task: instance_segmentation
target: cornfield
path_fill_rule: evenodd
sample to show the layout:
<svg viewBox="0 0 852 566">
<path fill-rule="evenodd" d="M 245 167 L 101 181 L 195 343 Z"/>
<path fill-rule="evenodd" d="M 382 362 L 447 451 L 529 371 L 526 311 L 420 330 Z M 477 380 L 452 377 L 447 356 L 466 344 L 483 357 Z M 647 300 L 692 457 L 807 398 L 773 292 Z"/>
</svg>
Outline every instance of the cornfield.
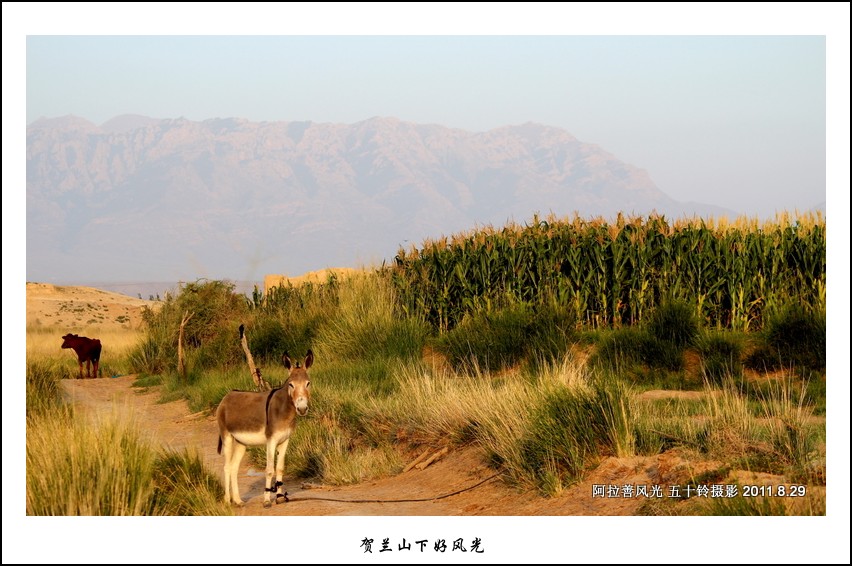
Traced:
<svg viewBox="0 0 852 566">
<path fill-rule="evenodd" d="M 636 324 L 666 298 L 688 302 L 709 326 L 747 331 L 762 329 L 766 315 L 786 303 L 796 303 L 813 310 L 825 309 L 826 269 L 826 226 L 822 214 L 803 214 L 794 219 L 785 214 L 765 223 L 743 218 L 733 222 L 701 219 L 670 221 L 663 216 L 631 217 L 618 216 L 613 224 L 602 220 L 535 218 L 525 226 L 512 224 L 501 229 L 485 228 L 469 233 L 427 241 L 419 248 L 400 249 L 387 271 L 408 314 L 423 317 L 441 332 L 452 328 L 468 313 L 490 310 L 514 303 L 567 305 L 581 326 L 596 328 Z"/>
</svg>

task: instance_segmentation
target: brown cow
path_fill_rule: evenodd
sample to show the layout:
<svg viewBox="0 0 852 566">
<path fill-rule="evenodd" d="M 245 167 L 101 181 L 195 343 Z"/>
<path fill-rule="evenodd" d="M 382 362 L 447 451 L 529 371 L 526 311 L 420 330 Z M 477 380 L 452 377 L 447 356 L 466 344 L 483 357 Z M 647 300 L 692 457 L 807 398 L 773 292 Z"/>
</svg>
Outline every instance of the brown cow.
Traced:
<svg viewBox="0 0 852 566">
<path fill-rule="evenodd" d="M 77 353 L 80 373 L 79 378 L 83 379 L 83 363 L 86 362 L 86 377 L 98 377 L 99 360 L 102 347 L 99 339 L 93 339 L 79 336 L 75 334 L 68 334 L 63 337 L 62 349 L 71 348 Z M 90 376 L 90 371 L 92 364 L 94 367 L 94 374 Z"/>
</svg>

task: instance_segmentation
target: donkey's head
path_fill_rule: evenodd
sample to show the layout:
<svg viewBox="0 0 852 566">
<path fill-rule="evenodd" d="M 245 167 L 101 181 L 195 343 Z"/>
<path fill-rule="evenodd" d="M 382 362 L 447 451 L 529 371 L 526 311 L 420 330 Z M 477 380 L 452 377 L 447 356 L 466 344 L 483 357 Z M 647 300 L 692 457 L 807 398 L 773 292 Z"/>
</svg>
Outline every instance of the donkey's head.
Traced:
<svg viewBox="0 0 852 566">
<path fill-rule="evenodd" d="M 312 350 L 308 349 L 303 368 L 298 361 L 294 364 L 286 352 L 283 356 L 283 362 L 285 367 L 290 370 L 289 376 L 286 384 L 289 395 L 296 409 L 298 415 L 303 416 L 307 413 L 310 399 L 310 387 L 311 383 L 307 371 L 311 366 L 313 362 L 313 355 Z"/>
</svg>

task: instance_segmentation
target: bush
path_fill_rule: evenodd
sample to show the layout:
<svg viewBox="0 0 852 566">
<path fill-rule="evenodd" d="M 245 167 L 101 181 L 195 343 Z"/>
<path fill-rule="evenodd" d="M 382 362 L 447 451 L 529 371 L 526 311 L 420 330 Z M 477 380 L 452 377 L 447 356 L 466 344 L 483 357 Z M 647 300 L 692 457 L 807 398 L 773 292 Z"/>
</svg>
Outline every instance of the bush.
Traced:
<svg viewBox="0 0 852 566">
<path fill-rule="evenodd" d="M 217 476 L 205 467 L 200 455 L 185 450 L 181 452 L 165 451 L 159 454 L 154 463 L 152 475 L 152 482 L 155 487 L 153 495 L 153 504 L 157 514 L 183 516 L 216 515 L 231 515 L 230 507 L 223 503 L 224 489 Z"/>
<path fill-rule="evenodd" d="M 26 413 L 28 417 L 44 413 L 61 406 L 62 402 L 62 392 L 59 379 L 75 378 L 77 373 L 73 373 L 64 366 L 52 360 L 32 360 L 28 358 L 26 365 Z"/>
<path fill-rule="evenodd" d="M 593 366 L 612 372 L 622 372 L 629 369 L 638 364 L 643 364 L 651 368 L 679 371 L 683 368 L 683 348 L 669 341 L 663 340 L 649 333 L 646 329 L 630 327 L 612 331 L 602 339 L 595 353 L 589 361 Z"/>
<path fill-rule="evenodd" d="M 454 365 L 470 368 L 477 365 L 484 370 L 499 370 L 517 363 L 523 356 L 525 349 L 526 331 L 532 320 L 532 313 L 525 305 L 516 306 L 499 310 L 493 313 L 483 312 L 465 316 L 459 325 L 440 337 L 437 342 L 438 349 L 447 356 L 448 360 Z"/>
<path fill-rule="evenodd" d="M 758 370 L 777 369 L 784 366 L 793 365 L 817 371 L 824 371 L 826 366 L 826 321 L 824 312 L 807 311 L 801 305 L 789 305 L 770 317 L 766 327 L 760 336 L 760 342 L 753 352 L 746 359 L 746 366 Z"/>
<path fill-rule="evenodd" d="M 281 363 L 284 352 L 299 356 L 305 354 L 307 350 L 312 348 L 319 324 L 319 319 L 312 317 L 306 317 L 300 320 L 292 320 L 285 323 L 277 319 L 266 317 L 257 317 L 256 322 L 246 328 L 248 345 L 256 362 L 266 364 Z"/>
<path fill-rule="evenodd" d="M 540 488 L 549 493 L 556 491 L 565 482 L 573 482 L 581 476 L 586 467 L 602 455 L 612 455 L 622 457 L 632 455 L 634 448 L 634 438 L 632 412 L 628 390 L 622 383 L 598 380 L 589 387 L 562 387 L 548 393 L 531 418 L 529 432 L 523 442 L 522 455 L 522 467 L 537 479 Z"/>
<path fill-rule="evenodd" d="M 535 364 L 543 362 L 548 363 L 561 358 L 568 350 L 574 336 L 574 319 L 568 310 L 554 305 L 532 306 L 520 303 L 491 312 L 481 311 L 465 317 L 460 324 L 437 339 L 436 348 L 446 355 L 451 363 L 469 368 L 477 366 L 483 370 L 498 370 L 510 367 L 526 359 Z"/>
<path fill-rule="evenodd" d="M 183 515 L 232 515 L 231 508 L 222 502 L 223 490 L 216 475 L 205 469 L 199 456 L 166 452 L 158 453 L 146 441 L 130 420 L 119 414 L 95 422 L 64 407 L 27 420 L 26 469 L 26 515 L 72 516 Z"/>
<path fill-rule="evenodd" d="M 528 329 L 530 333 L 527 339 L 527 351 L 526 356 L 533 369 L 538 369 L 544 364 L 550 364 L 562 360 L 568 352 L 572 343 L 578 340 L 576 330 L 576 319 L 572 311 L 566 307 L 558 304 L 553 303 L 548 305 L 540 305 L 534 309 L 532 321 Z"/>
<path fill-rule="evenodd" d="M 663 369 L 676 372 L 682 370 L 684 366 L 684 348 L 680 345 L 672 341 L 664 340 L 652 335 L 646 335 L 641 347 L 642 359 L 649 367 Z"/>
<path fill-rule="evenodd" d="M 604 334 L 589 362 L 593 367 L 604 369 L 614 372 L 618 372 L 633 365 L 642 363 L 644 346 L 648 338 L 646 333 L 641 329 L 633 327 L 628 327 L 615 330 Z"/>
<path fill-rule="evenodd" d="M 696 346 L 701 357 L 704 376 L 712 383 L 721 385 L 726 377 L 737 376 L 742 373 L 742 364 L 741 360 L 743 349 L 742 341 L 736 335 L 721 331 L 704 333 L 696 342 Z"/>
<path fill-rule="evenodd" d="M 792 305 L 783 310 L 777 315 L 770 318 L 766 333 L 767 344 L 784 359 L 785 358 L 797 365 L 816 370 L 824 370 L 826 354 L 826 321 L 824 313 L 807 312 L 801 305 Z"/>
<path fill-rule="evenodd" d="M 350 278 L 339 284 L 339 304 L 334 315 L 325 318 L 317 331 L 316 346 L 319 355 L 328 360 L 367 360 L 377 358 L 412 358 L 420 356 L 428 329 L 424 322 L 400 314 L 394 290 L 389 281 L 375 273 Z"/>
<path fill-rule="evenodd" d="M 130 354 L 133 371 L 139 372 L 164 371 L 176 368 L 179 329 L 184 316 L 191 315 L 184 329 L 184 347 L 188 356 L 202 369 L 231 365 L 245 362 L 239 339 L 238 326 L 248 317 L 249 305 L 247 297 L 234 293 L 234 284 L 223 281 L 199 281 L 183 285 L 176 297 L 168 296 L 160 309 L 156 312 L 148 310 L 145 314 L 145 337 L 139 347 Z"/>
<path fill-rule="evenodd" d="M 672 343 L 682 349 L 692 345 L 699 332 L 699 321 L 693 308 L 681 301 L 666 301 L 656 308 L 647 322 L 647 329 L 650 334 L 661 341 Z"/>
</svg>

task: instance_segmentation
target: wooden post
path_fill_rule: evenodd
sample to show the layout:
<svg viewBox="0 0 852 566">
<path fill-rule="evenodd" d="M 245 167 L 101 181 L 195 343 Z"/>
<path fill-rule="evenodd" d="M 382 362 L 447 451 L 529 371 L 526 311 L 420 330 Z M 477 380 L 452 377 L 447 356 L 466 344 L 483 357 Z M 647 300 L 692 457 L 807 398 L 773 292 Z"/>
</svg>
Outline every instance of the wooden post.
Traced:
<svg viewBox="0 0 852 566">
<path fill-rule="evenodd" d="M 448 453 L 450 447 L 446 447 L 441 450 L 437 452 L 428 459 L 418 464 L 417 464 L 416 468 L 420 470 L 424 469 L 437 460 Z"/>
<path fill-rule="evenodd" d="M 241 344 L 246 356 L 249 371 L 256 388 L 260 391 L 268 391 L 272 389 L 271 385 L 263 380 L 260 369 L 255 366 L 251 353 L 248 347 L 247 340 L 245 333 L 244 325 L 242 323 L 239 328 Z"/>
<path fill-rule="evenodd" d="M 189 313 L 185 311 L 179 329 L 178 354 L 178 373 L 185 382 L 187 379 L 187 371 L 184 356 L 183 343 L 184 327 L 194 315 L 194 313 Z"/>
<path fill-rule="evenodd" d="M 403 469 L 403 473 L 407 472 L 426 458 L 430 451 L 427 447 L 416 459 L 411 462 Z"/>
</svg>

